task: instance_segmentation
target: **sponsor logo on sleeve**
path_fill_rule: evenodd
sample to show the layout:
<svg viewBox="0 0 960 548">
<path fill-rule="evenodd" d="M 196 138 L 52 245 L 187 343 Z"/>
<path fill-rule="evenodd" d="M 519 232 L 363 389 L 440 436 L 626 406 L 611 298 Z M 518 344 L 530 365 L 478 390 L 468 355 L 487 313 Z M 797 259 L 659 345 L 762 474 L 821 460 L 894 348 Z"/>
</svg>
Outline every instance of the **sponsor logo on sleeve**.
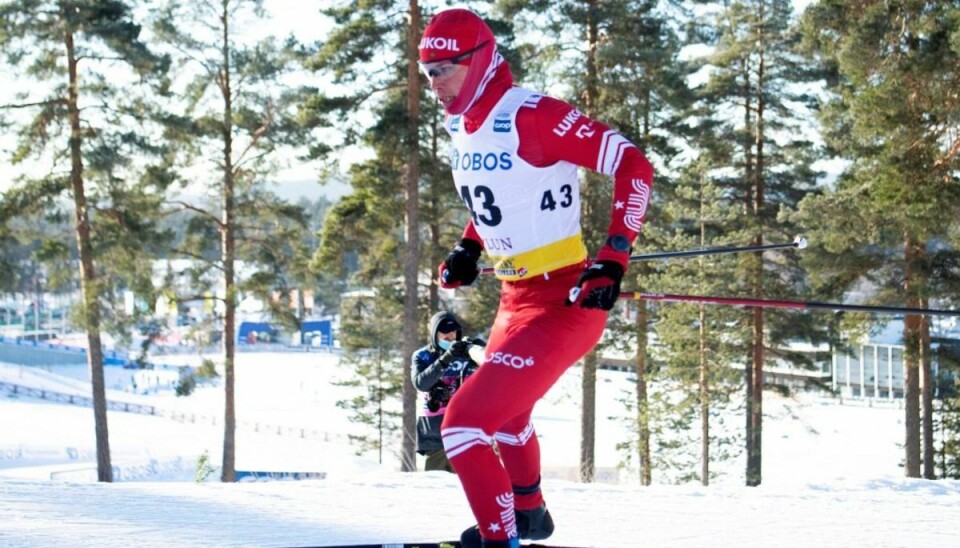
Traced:
<svg viewBox="0 0 960 548">
<path fill-rule="evenodd" d="M 583 115 L 576 109 L 571 109 L 553 130 L 555 134 L 561 137 L 565 136 L 569 130 L 573 127 L 574 123 Z"/>
<path fill-rule="evenodd" d="M 460 126 L 461 116 L 458 115 L 451 118 L 450 123 L 450 132 L 458 132 Z"/>
<path fill-rule="evenodd" d="M 590 121 L 578 127 L 575 133 L 576 136 L 581 139 L 585 139 L 590 138 L 594 136 L 597 130 L 593 127 L 593 123 L 594 122 Z"/>
<path fill-rule="evenodd" d="M 632 179 L 631 183 L 632 191 L 628 197 L 626 210 L 624 214 L 624 222 L 627 227 L 637 232 L 641 231 L 648 204 L 650 189 L 641 179 Z"/>
<path fill-rule="evenodd" d="M 506 133 L 510 132 L 512 128 L 512 124 L 511 115 L 505 112 L 496 115 L 493 122 L 493 132 Z"/>
</svg>

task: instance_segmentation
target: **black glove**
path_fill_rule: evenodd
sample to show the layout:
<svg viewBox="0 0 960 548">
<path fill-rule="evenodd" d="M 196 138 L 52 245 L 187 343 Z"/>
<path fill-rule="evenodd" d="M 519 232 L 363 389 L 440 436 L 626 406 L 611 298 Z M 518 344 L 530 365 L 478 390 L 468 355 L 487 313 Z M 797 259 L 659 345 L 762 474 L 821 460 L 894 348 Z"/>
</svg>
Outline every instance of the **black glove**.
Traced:
<svg viewBox="0 0 960 548">
<path fill-rule="evenodd" d="M 439 383 L 430 390 L 427 402 L 427 407 L 431 412 L 435 412 L 443 405 L 449 402 L 450 396 L 451 396 L 449 386 Z"/>
<path fill-rule="evenodd" d="M 468 350 L 471 345 L 470 341 L 464 340 L 458 340 L 453 342 L 449 350 L 453 355 L 459 357 L 463 357 L 468 355 Z"/>
<path fill-rule="evenodd" d="M 618 261 L 604 261 L 596 262 L 587 268 L 580 276 L 575 287 L 571 289 L 565 304 L 569 306 L 579 301 L 582 308 L 597 308 L 609 311 L 615 304 L 620 292 L 620 285 L 624 272 L 623 266 Z"/>
<path fill-rule="evenodd" d="M 451 348 L 446 350 L 443 354 L 441 354 L 437 361 L 443 368 L 447 367 L 457 356 L 453 351 L 452 345 Z"/>
<path fill-rule="evenodd" d="M 479 273 L 478 264 L 482 249 L 479 243 L 471 239 L 463 238 L 439 267 L 439 271 L 441 286 L 445 288 L 453 288 L 463 285 L 471 285 L 476 279 Z"/>
</svg>

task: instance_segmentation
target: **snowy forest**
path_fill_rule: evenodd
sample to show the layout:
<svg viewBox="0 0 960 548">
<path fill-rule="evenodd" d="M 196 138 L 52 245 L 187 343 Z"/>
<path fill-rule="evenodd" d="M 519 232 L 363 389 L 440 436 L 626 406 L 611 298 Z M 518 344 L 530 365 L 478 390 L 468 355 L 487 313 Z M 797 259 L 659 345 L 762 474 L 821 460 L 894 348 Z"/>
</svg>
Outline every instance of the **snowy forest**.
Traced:
<svg viewBox="0 0 960 548">
<path fill-rule="evenodd" d="M 157 302 L 217 301 L 222 313 L 209 327 L 221 341 L 225 401 L 222 482 L 236 482 L 234 373 L 239 296 L 261 295 L 279 324 L 295 326 L 303 319 L 295 301 L 309 291 L 322 309 L 340 315 L 339 342 L 367 395 L 343 404 L 378 431 L 368 442 L 380 446 L 383 435 L 399 440 L 403 470 L 413 471 L 417 394 L 408 377 L 409 357 L 426 339 L 426 319 L 440 309 L 456 309 L 470 333 L 484 334 L 495 312 L 499 286 L 490 278 L 456 294 L 439 289 L 435 269 L 459 238 L 469 214 L 452 185 L 442 111 L 417 68 L 417 45 L 426 20 L 447 5 L 436 2 L 339 1 L 298 3 L 296 9 L 318 13 L 327 24 L 308 37 L 278 29 L 265 35 L 270 0 L 168 1 L 23 0 L 0 2 L 0 65 L 6 89 L 0 100 L 0 296 L 39 291 L 78 295 L 69 320 L 86 338 L 93 391 L 99 481 L 112 482 L 103 377 L 104 333 L 123 337 L 153 316 Z M 633 253 L 771 244 L 804 235 L 811 245 L 802 252 L 752 253 L 633 263 L 624 280 L 624 290 L 960 310 L 960 1 L 881 0 L 670 0 L 496 1 L 461 3 L 486 18 L 519 84 L 563 99 L 635 142 L 655 166 L 653 201 Z M 709 484 L 712 462 L 745 452 L 747 485 L 761 485 L 763 395 L 766 367 L 780 359 L 811 369 L 811 356 L 785 350 L 796 341 L 842 349 L 858 334 L 891 318 L 876 315 L 624 300 L 611 314 L 604 341 L 583 360 L 580 479 L 592 481 L 597 367 L 604 350 L 628 356 L 636 391 L 622 403 L 635 419 L 621 449 L 638 464 L 645 485 L 656 467 L 681 466 L 679 446 L 698 448 L 688 480 Z M 905 314 L 904 319 L 904 474 L 913 478 L 960 478 L 960 364 L 943 355 L 935 378 L 929 315 Z M 581 177 L 585 242 L 596 253 L 609 221 L 611 181 L 592 172 Z M 292 202 L 279 196 L 271 186 L 291 163 L 315 166 L 316 197 Z M 349 186 L 346 196 L 329 201 L 322 191 L 333 179 Z M 716 425 L 716 416 L 733 409 L 744 419 L 737 427 Z M 158 279 L 151 265 L 176 259 L 180 265 Z M 124 307 L 123 292 L 133 292 L 144 306 Z"/>
</svg>

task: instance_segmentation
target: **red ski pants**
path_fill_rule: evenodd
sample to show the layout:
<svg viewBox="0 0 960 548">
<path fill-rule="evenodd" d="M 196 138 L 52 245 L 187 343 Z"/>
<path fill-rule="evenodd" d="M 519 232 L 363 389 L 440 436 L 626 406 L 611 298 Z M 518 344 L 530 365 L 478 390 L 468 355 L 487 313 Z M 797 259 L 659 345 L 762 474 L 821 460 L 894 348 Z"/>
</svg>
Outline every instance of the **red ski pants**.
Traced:
<svg viewBox="0 0 960 548">
<path fill-rule="evenodd" d="M 499 307 L 486 349 L 486 360 L 455 394 L 447 408 L 441 428 L 445 450 L 458 476 L 484 538 L 501 540 L 517 535 L 514 508 L 524 510 L 538 507 L 543 501 L 540 490 L 514 496 L 514 489 L 535 485 L 540 479 L 540 448 L 530 418 L 534 406 L 568 368 L 595 346 L 603 331 L 607 316 L 605 311 L 564 305 L 564 301 L 583 269 L 583 265 L 574 265 L 530 280 L 503 282 Z M 500 455 L 499 459 L 491 444 L 495 439 Z"/>
</svg>

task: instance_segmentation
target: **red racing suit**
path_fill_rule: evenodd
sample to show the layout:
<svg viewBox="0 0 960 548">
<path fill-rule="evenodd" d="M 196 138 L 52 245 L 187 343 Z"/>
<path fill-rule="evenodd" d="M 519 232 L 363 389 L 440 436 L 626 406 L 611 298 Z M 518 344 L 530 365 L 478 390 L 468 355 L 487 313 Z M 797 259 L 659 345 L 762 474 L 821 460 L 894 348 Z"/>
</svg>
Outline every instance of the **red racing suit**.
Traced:
<svg viewBox="0 0 960 548">
<path fill-rule="evenodd" d="M 540 449 L 530 417 L 534 406 L 566 370 L 594 346 L 605 328 L 606 311 L 565 305 L 565 300 L 589 261 L 580 232 L 580 209 L 577 167 L 584 167 L 612 176 L 615 184 L 608 236 L 624 235 L 631 244 L 643 225 L 654 171 L 642 153 L 616 131 L 587 117 L 563 101 L 513 87 L 508 69 L 501 69 L 476 104 L 461 116 L 449 116 L 446 125 L 453 142 L 451 161 L 458 192 L 472 214 L 463 236 L 482 243 L 502 283 L 500 303 L 487 346 L 485 362 L 449 403 L 442 426 L 443 446 L 460 479 L 483 538 L 503 540 L 517 534 L 514 509 L 527 510 L 544 504 L 540 488 Z M 596 258 L 619 261 L 626 269 L 630 251 L 603 246 Z M 492 449 L 496 440 L 500 457 Z"/>
</svg>

